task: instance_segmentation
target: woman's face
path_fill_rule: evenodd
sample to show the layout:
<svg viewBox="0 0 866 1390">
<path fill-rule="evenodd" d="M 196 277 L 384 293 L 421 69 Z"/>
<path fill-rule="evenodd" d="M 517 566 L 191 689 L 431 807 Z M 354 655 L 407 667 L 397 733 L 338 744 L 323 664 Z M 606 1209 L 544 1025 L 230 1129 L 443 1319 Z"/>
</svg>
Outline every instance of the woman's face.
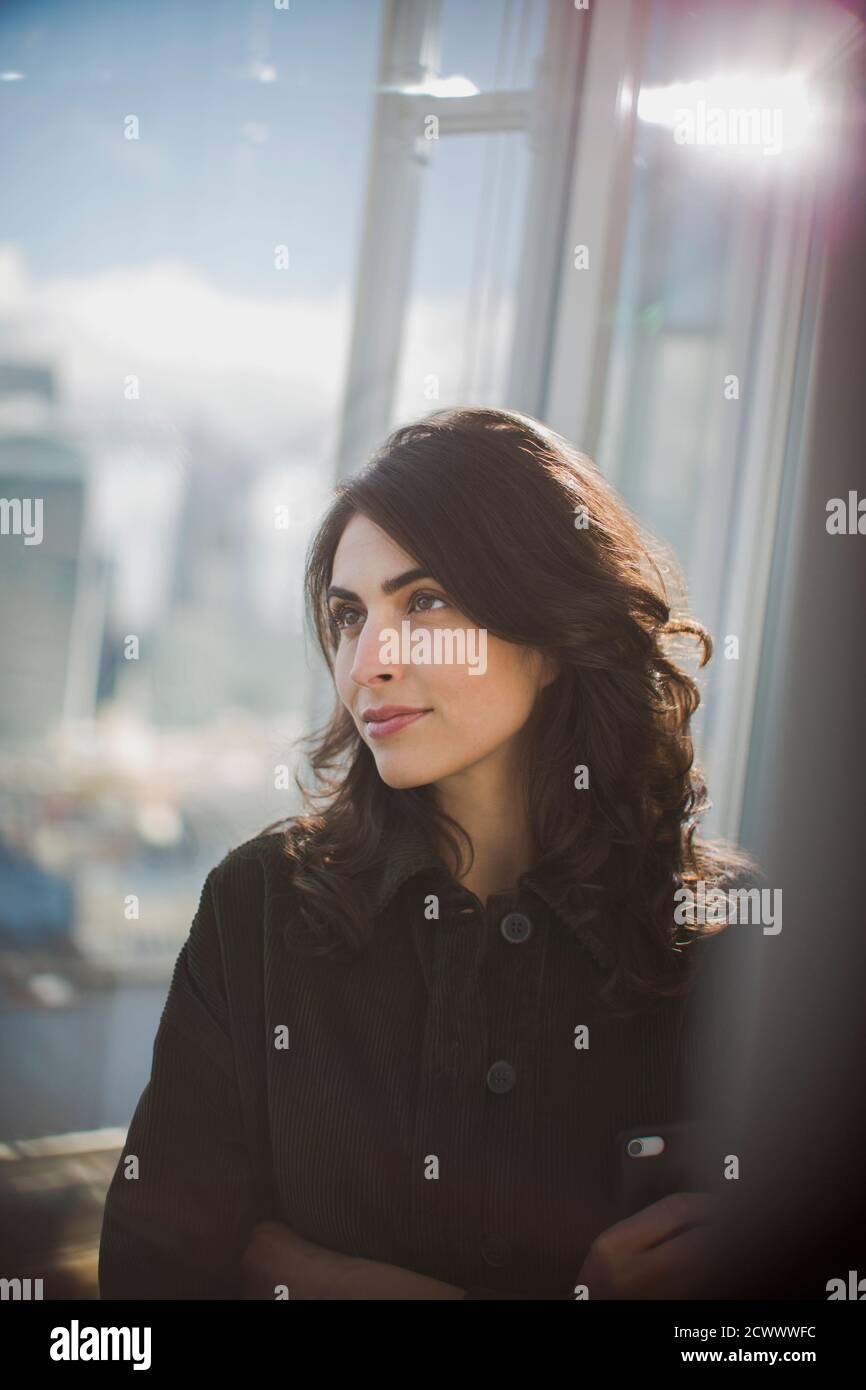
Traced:
<svg viewBox="0 0 866 1390">
<path fill-rule="evenodd" d="M 341 627 L 334 671 L 338 694 L 373 754 L 382 780 L 393 788 L 409 788 L 431 784 L 494 758 L 510 757 L 518 735 L 532 712 L 539 691 L 556 675 L 538 652 L 491 636 L 473 625 L 451 603 L 449 595 L 430 576 L 408 579 L 392 592 L 383 592 L 383 585 L 418 568 L 417 561 L 368 518 L 356 513 L 344 529 L 335 554 L 328 602 Z M 426 630 L 430 640 L 425 659 L 408 661 L 409 646 L 385 650 L 388 629 L 401 636 L 404 620 L 410 637 Z M 403 724 L 378 726 L 363 718 L 388 706 L 401 706 L 425 713 Z M 448 629 L 465 633 L 465 656 L 460 664 L 443 660 L 443 653 L 461 654 L 461 646 L 439 639 L 438 658 L 435 632 Z"/>
</svg>

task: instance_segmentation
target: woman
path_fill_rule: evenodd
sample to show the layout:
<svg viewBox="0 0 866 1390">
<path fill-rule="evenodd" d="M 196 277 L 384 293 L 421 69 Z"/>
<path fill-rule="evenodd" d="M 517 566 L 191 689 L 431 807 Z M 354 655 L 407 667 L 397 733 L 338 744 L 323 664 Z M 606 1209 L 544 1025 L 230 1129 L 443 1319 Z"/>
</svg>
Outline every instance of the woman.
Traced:
<svg viewBox="0 0 866 1390">
<path fill-rule="evenodd" d="M 592 463 L 540 423 L 510 411 L 449 408 L 395 432 L 359 475 L 341 485 L 308 553 L 307 598 L 338 697 L 333 717 L 313 747 L 305 813 L 238 846 L 208 875 L 189 937 L 181 951 L 155 1044 L 153 1067 L 108 1194 L 99 1263 L 102 1297 L 467 1298 L 675 1297 L 694 1289 L 717 1207 L 708 1193 L 678 1193 L 623 1219 L 616 1137 L 622 1130 L 692 1117 L 698 1058 L 694 986 L 715 928 L 675 924 L 674 891 L 700 882 L 716 887 L 750 865 L 744 854 L 697 840 L 706 791 L 694 765 L 689 723 L 700 699 L 695 682 L 675 660 L 670 639 L 696 637 L 707 661 L 712 643 L 697 622 L 672 614 L 663 576 L 649 543 Z"/>
</svg>

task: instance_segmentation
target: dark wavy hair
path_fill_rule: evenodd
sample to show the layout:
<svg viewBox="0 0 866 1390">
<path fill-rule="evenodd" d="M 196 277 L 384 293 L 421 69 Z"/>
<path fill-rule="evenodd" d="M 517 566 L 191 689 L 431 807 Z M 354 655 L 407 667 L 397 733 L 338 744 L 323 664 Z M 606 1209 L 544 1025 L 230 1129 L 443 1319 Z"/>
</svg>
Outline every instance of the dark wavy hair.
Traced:
<svg viewBox="0 0 866 1390">
<path fill-rule="evenodd" d="M 644 1003 L 686 990 L 691 973 L 688 946 L 715 929 L 674 925 L 674 890 L 681 886 L 723 887 L 756 867 L 750 857 L 726 842 L 703 843 L 696 834 L 699 818 L 710 804 L 695 760 L 689 723 L 701 700 L 696 682 L 675 660 L 673 643 L 696 639 L 704 666 L 712 654 L 712 638 L 681 606 L 675 616 L 664 576 L 684 592 L 674 557 L 642 529 L 590 459 L 531 417 L 498 408 L 448 408 L 396 429 L 358 474 L 342 482 L 307 551 L 305 588 L 316 637 L 332 676 L 339 638 L 326 599 L 337 544 L 351 516 L 364 513 L 438 581 L 469 621 L 501 639 L 548 653 L 560 662 L 560 674 L 540 693 L 528 724 L 523 791 L 541 867 L 612 951 L 613 961 L 599 987 L 599 997 L 612 1008 L 637 995 Z M 294 778 L 308 808 L 284 829 L 286 857 L 292 862 L 297 910 L 286 929 L 289 946 L 305 954 L 347 957 L 363 949 L 373 926 L 363 880 L 387 860 L 392 827 L 411 820 L 436 843 L 447 842 L 462 867 L 464 846 L 474 856 L 469 834 L 438 806 L 434 786 L 392 790 L 384 781 L 349 712 L 339 699 L 327 724 L 305 738 L 315 785 Z M 589 788 L 576 792 L 572 772 L 581 763 L 589 768 Z"/>
</svg>

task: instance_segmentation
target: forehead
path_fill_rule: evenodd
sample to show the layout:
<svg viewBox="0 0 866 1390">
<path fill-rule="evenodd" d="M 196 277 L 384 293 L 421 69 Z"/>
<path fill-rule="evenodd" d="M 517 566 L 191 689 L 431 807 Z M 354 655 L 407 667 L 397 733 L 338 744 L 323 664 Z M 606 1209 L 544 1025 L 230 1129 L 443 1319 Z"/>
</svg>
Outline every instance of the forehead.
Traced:
<svg viewBox="0 0 866 1390">
<path fill-rule="evenodd" d="M 356 513 L 345 527 L 335 552 L 331 578 L 333 584 L 348 587 L 353 581 L 357 585 L 366 576 L 372 578 L 386 577 L 403 569 L 408 569 L 417 563 L 416 558 L 408 553 L 381 528 L 365 516 Z"/>
</svg>

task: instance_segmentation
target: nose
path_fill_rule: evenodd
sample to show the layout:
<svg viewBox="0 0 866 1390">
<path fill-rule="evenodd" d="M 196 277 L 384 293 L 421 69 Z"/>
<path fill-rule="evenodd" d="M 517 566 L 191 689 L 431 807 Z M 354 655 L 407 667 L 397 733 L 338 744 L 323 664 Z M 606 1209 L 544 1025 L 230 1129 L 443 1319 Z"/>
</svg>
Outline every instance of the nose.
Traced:
<svg viewBox="0 0 866 1390">
<path fill-rule="evenodd" d="M 369 615 L 355 641 L 352 666 L 350 674 L 353 681 L 360 686 L 391 682 L 402 678 L 404 667 L 399 659 L 401 633 L 399 628 L 390 627 L 386 620 L 377 620 Z"/>
</svg>

